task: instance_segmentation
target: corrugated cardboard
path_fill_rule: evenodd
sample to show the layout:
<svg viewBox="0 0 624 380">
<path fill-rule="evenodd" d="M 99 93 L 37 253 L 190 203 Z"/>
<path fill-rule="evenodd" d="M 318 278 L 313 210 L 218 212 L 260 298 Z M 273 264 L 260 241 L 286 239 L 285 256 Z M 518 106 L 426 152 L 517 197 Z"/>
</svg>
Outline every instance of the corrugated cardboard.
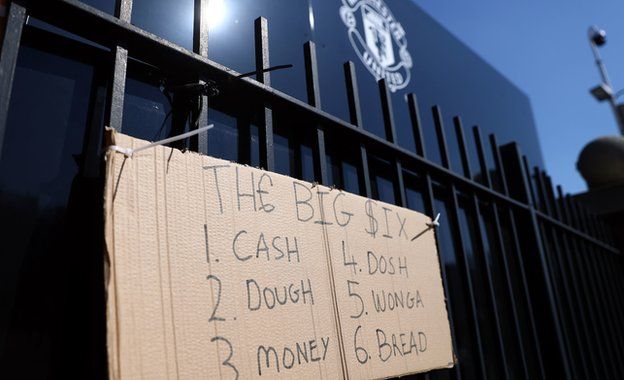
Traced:
<svg viewBox="0 0 624 380">
<path fill-rule="evenodd" d="M 412 241 L 412 237 L 427 229 L 428 217 L 412 211 L 272 173 L 205 156 L 160 146 L 140 152 L 131 157 L 108 151 L 105 202 L 107 264 L 109 374 L 113 379 L 164 378 L 381 378 L 453 365 L 451 341 L 433 229 Z M 110 143 L 132 149 L 148 143 L 111 131 Z"/>
</svg>

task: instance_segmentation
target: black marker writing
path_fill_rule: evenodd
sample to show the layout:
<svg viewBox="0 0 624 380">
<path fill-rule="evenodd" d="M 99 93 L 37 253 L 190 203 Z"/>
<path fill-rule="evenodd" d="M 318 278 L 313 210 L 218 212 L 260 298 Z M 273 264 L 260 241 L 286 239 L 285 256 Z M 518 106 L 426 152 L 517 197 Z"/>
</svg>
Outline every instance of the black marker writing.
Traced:
<svg viewBox="0 0 624 380">
<path fill-rule="evenodd" d="M 374 238 L 375 236 L 376 238 L 376 234 L 378 231 L 378 222 L 376 218 L 374 216 L 373 209 L 373 205 L 377 203 L 369 199 L 365 202 L 365 206 L 366 214 L 369 218 L 369 228 L 364 230 Z"/>
<path fill-rule="evenodd" d="M 250 171 L 251 181 L 251 192 L 247 193 L 241 192 L 241 186 L 239 176 L 239 169 L 240 168 L 236 167 L 236 185 L 237 195 L 238 207 L 238 211 L 241 211 L 241 199 L 245 197 L 251 197 L 253 201 L 253 210 L 257 212 L 256 195 L 254 177 L 254 173 Z"/>
<path fill-rule="evenodd" d="M 214 166 L 204 166 L 203 169 L 208 170 L 212 169 L 213 171 L 214 178 L 216 191 L 220 209 L 220 214 L 223 214 L 223 205 L 220 190 L 219 183 L 219 179 L 218 175 L 217 170 L 223 168 L 227 168 L 231 166 L 229 165 L 216 165 Z"/>
<path fill-rule="evenodd" d="M 346 216 L 346 221 L 342 222 L 340 220 L 338 216 L 336 204 L 337 200 L 341 197 L 346 195 L 344 193 L 340 192 L 334 199 L 333 204 L 333 208 L 334 214 L 336 221 L 339 226 L 344 227 L 348 225 L 353 215 L 353 213 L 348 212 L 344 211 L 340 211 L 340 213 L 344 216 Z"/>
<path fill-rule="evenodd" d="M 267 173 L 263 173 L 260 178 L 258 182 L 258 188 L 257 193 L 259 197 L 260 206 L 260 210 L 264 211 L 268 213 L 274 211 L 275 207 L 274 205 L 269 203 L 265 203 L 263 196 L 269 194 L 269 192 L 263 189 L 263 180 L 268 179 L 271 188 L 273 186 L 273 182 L 271 177 Z"/>
<path fill-rule="evenodd" d="M 305 185 L 297 182 L 293 182 L 293 187 L 295 199 L 296 213 L 298 221 L 306 222 L 310 220 L 314 217 L 314 209 L 310 202 L 312 198 L 312 193 L 309 188 Z M 300 194 L 304 189 L 307 196 L 304 198 L 300 198 Z M 309 211 L 309 215 L 305 215 L 302 207 L 305 211 L 306 207 Z M 298 193 L 298 188 L 300 189 Z"/>
</svg>

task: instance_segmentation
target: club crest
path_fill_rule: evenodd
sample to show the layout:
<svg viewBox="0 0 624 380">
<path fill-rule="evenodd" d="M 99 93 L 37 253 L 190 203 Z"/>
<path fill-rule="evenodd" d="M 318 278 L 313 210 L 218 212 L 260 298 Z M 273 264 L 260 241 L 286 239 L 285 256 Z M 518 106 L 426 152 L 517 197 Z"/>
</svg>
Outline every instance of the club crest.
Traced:
<svg viewBox="0 0 624 380">
<path fill-rule="evenodd" d="M 377 80 L 385 78 L 389 89 L 393 92 L 406 87 L 410 79 L 410 70 L 412 66 L 412 60 L 407 48 L 407 42 L 404 29 L 394 16 L 383 0 L 342 0 L 343 4 L 340 9 L 340 15 L 343 22 L 348 27 L 348 34 L 351 44 L 363 63 L 369 71 Z"/>
</svg>

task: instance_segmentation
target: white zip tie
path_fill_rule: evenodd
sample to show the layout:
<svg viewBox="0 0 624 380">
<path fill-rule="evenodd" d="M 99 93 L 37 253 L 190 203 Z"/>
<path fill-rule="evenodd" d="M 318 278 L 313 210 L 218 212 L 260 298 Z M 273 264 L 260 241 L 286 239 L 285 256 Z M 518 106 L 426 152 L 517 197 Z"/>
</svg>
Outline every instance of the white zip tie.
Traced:
<svg viewBox="0 0 624 380">
<path fill-rule="evenodd" d="M 427 223 L 428 226 L 432 228 L 439 227 L 440 225 L 439 221 L 440 217 L 440 213 L 437 213 L 436 217 L 435 218 L 431 223 Z"/>
<path fill-rule="evenodd" d="M 169 143 L 181 140 L 198 134 L 208 130 L 214 127 L 214 124 L 210 124 L 210 125 L 191 131 L 185 133 L 177 136 L 175 136 L 151 143 L 134 149 L 121 147 L 116 145 L 107 146 L 107 150 L 112 150 L 123 154 L 128 157 L 132 157 L 134 153 L 154 147 L 159 145 L 163 145 Z"/>
<path fill-rule="evenodd" d="M 440 225 L 439 221 L 440 217 L 440 213 L 438 213 L 435 218 L 431 223 L 426 223 L 427 227 L 428 228 L 424 230 L 419 233 L 412 238 L 411 241 L 415 240 L 426 233 L 428 231 L 435 228 L 439 227 Z"/>
</svg>

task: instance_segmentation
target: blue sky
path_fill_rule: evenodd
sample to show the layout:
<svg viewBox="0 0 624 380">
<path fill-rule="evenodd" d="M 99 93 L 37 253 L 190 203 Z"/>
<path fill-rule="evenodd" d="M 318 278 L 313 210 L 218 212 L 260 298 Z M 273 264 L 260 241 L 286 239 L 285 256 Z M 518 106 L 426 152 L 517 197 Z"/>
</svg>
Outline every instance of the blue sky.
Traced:
<svg viewBox="0 0 624 380">
<path fill-rule="evenodd" d="M 512 2 L 497 0 L 452 1 L 448 0 L 413 0 L 421 7 L 524 91 L 530 97 L 547 171 L 555 182 L 562 185 L 567 192 L 574 193 L 586 190 L 586 185 L 575 166 L 579 152 L 586 143 L 599 136 L 618 134 L 618 128 L 608 105 L 594 100 L 587 90 L 600 81 L 587 40 L 587 28 L 594 23 L 607 31 L 607 44 L 600 49 L 616 91 L 624 87 L 624 1 L 608 0 L 583 1 L 579 0 L 552 0 Z"/>
</svg>

